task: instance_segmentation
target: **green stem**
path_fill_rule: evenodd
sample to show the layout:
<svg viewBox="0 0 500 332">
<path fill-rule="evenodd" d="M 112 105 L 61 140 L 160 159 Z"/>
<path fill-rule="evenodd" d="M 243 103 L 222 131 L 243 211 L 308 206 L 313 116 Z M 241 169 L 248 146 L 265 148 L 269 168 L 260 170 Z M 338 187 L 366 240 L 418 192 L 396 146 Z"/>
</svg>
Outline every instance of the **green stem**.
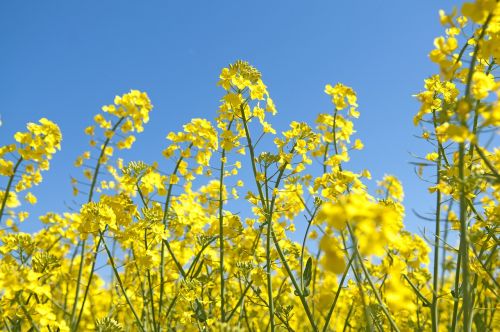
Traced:
<svg viewBox="0 0 500 332">
<path fill-rule="evenodd" d="M 359 295 L 361 299 L 361 303 L 363 308 L 363 310 L 368 327 L 368 331 L 372 332 L 374 331 L 373 324 L 373 320 L 369 310 L 365 296 L 365 292 L 362 285 L 360 276 L 359 275 L 359 265 L 358 260 L 354 260 L 353 263 L 354 263 L 354 267 L 352 269 L 358 288 Z M 352 257 L 356 257 L 356 253 L 353 253 Z M 345 239 L 344 242 L 345 244 Z"/>
<path fill-rule="evenodd" d="M 355 255 L 351 255 L 347 266 L 345 269 L 339 284 L 334 300 L 328 312 L 327 316 L 325 320 L 324 326 L 322 331 L 325 332 L 327 331 L 329 323 L 339 297 L 345 280 L 353 262 Z"/>
<path fill-rule="evenodd" d="M 159 308 L 158 312 L 161 317 L 161 313 L 163 304 L 164 288 L 165 280 L 164 282 L 165 275 L 164 267 L 165 255 L 165 246 L 170 254 L 179 271 L 185 276 L 183 270 L 170 247 L 168 240 L 164 240 L 161 245 L 160 264 L 160 287 L 159 304 Z M 165 229 L 166 227 L 167 219 L 171 198 L 172 191 L 173 187 L 173 183 L 169 183 L 168 189 L 164 206 L 164 210 L 162 219 Z M 182 154 L 177 161 L 173 171 L 171 175 L 176 175 L 181 163 L 183 159 Z M 194 144 L 191 143 L 188 147 L 189 150 Z M 158 328 L 161 330 L 161 327 Z"/>
<path fill-rule="evenodd" d="M 234 307 L 233 309 L 228 316 L 226 320 L 227 321 L 229 322 L 243 301 L 244 298 L 249 289 L 251 288 L 253 281 L 250 281 L 242 293 L 237 303 Z"/>
<path fill-rule="evenodd" d="M 362 269 L 366 279 L 368 282 L 377 300 L 383 312 L 389 321 L 391 326 L 396 332 L 400 331 L 396 324 L 392 318 L 391 315 L 383 301 L 378 291 L 374 285 L 369 273 L 367 270 L 362 258 L 357 247 L 357 242 L 354 234 L 349 224 L 350 223 L 346 223 L 348 231 L 353 242 L 354 252 L 358 259 L 357 259 Z"/>
<path fill-rule="evenodd" d="M 223 196 L 224 182 L 224 171 L 226 160 L 226 150 L 222 147 L 221 162 L 219 178 L 219 204 L 218 208 L 219 230 L 219 252 L 220 262 L 219 266 L 220 280 L 221 294 L 220 292 L 221 302 L 221 322 L 225 322 L 225 291 L 224 268 L 224 219 L 223 210 L 224 200 Z M 233 122 L 233 119 L 228 124 L 226 130 L 230 130 Z"/>
<path fill-rule="evenodd" d="M 154 297 L 152 283 L 150 270 L 148 267 L 147 272 L 147 279 L 148 283 L 149 293 L 151 308 L 153 323 L 152 321 L 153 330 L 156 332 L 157 330 L 156 320 L 155 316 Z M 148 247 L 147 238 L 147 229 L 145 229 L 144 232 L 144 240 L 145 250 L 147 251 Z M 159 320 L 158 322 L 158 326 L 160 324 Z"/>
<path fill-rule="evenodd" d="M 344 322 L 344 326 L 342 332 L 348 331 L 347 330 L 347 328 L 350 327 L 349 320 L 352 313 L 354 309 L 354 301 L 350 306 L 349 310 Z"/>
<path fill-rule="evenodd" d="M 413 283 L 409 278 L 408 276 L 404 274 L 403 276 L 404 278 L 409 284 L 413 290 L 416 294 L 418 299 L 422 300 L 424 306 L 431 307 L 432 305 L 432 304 L 420 291 Z"/>
<path fill-rule="evenodd" d="M 222 151 L 220 171 L 219 186 L 219 246 L 220 268 L 219 267 L 221 294 L 220 292 L 221 300 L 221 321 L 225 323 L 225 291 L 224 268 L 224 226 L 223 203 L 223 192 L 224 184 L 223 186 L 224 174 L 224 170 L 226 154 L 226 151 L 223 147 Z"/>
<path fill-rule="evenodd" d="M 271 331 L 275 331 L 274 312 L 274 301 L 272 293 L 272 271 L 270 252 L 271 254 L 271 243 L 272 221 L 272 215 L 268 219 L 266 239 L 266 259 L 267 265 L 266 263 L 267 286 L 268 296 L 269 308 L 271 327 Z"/>
<path fill-rule="evenodd" d="M 279 256 L 291 280 L 296 292 L 297 293 L 304 308 L 306 314 L 313 330 L 314 331 L 318 331 L 318 329 L 315 322 L 307 302 L 299 285 L 296 280 L 290 267 L 287 262 L 285 257 L 279 245 L 279 243 L 273 231 L 272 233 L 272 238 Z"/>
<path fill-rule="evenodd" d="M 433 278 L 433 295 L 431 309 L 432 331 L 437 332 L 439 321 L 438 323 L 439 314 L 438 310 L 439 276 L 439 249 L 441 208 L 441 191 L 438 189 L 436 193 L 436 211 L 434 247 Z M 440 184 L 441 158 L 441 154 L 439 154 L 436 166 L 437 168 L 436 172 L 437 176 L 436 184 Z"/>
<path fill-rule="evenodd" d="M 264 210 L 267 210 L 267 202 L 264 196 L 261 185 L 257 178 L 257 171 L 255 163 L 255 153 L 246 117 L 244 112 L 244 108 L 242 104 L 240 111 L 241 111 L 242 116 L 242 120 L 246 137 L 248 148 L 250 155 L 252 169 L 255 181 L 259 194 L 260 199 Z"/>
<path fill-rule="evenodd" d="M 80 241 L 81 247 L 80 263 L 73 306 L 71 314 L 70 322 L 74 322 L 73 321 L 76 311 L 78 301 L 83 270 L 84 267 L 83 264 L 85 257 L 85 251 L 86 239 Z M 92 180 L 90 187 L 87 203 L 91 202 L 93 197 L 94 191 L 97 181 L 102 159 L 105 153 L 105 150 L 110 143 L 111 137 L 107 137 L 101 149 L 94 172 Z M 95 264 L 99 250 L 99 246 L 101 241 L 98 241 L 94 255 L 89 278 L 86 287 L 82 301 L 82 303 L 78 317 L 80 318 L 84 309 L 85 304 L 87 296 L 94 272 Z M 124 121 L 125 117 L 121 117 L 117 122 L 112 128 L 111 131 L 114 133 L 123 121 Z M 75 322 L 73 330 L 78 330 L 78 326 L 80 319 L 77 320 L 79 321 Z"/>
<path fill-rule="evenodd" d="M 500 174 L 496 169 L 491 163 L 490 161 L 481 149 L 476 145 L 476 149 L 481 158 L 489 169 L 490 169 L 494 176 L 498 179 L 500 179 Z"/>
<path fill-rule="evenodd" d="M 461 262 L 462 256 L 458 254 L 456 269 L 455 273 L 454 292 L 454 303 L 452 317 L 452 322 L 451 331 L 454 332 L 456 331 L 458 313 L 458 309 L 460 298 L 460 282 Z M 459 248 L 463 245 L 461 244 L 460 243 Z"/>
<path fill-rule="evenodd" d="M 5 192 L 3 197 L 2 204 L 0 208 L 0 223 L 1 225 L 1 221 L 4 214 L 4 210 L 7 202 L 11 187 L 16 173 L 18 168 L 23 160 L 22 156 L 17 161 L 13 169 L 13 173 L 9 178 Z"/>
<path fill-rule="evenodd" d="M 448 211 L 445 222 L 444 229 L 443 241 L 441 257 L 441 271 L 440 284 L 440 288 L 444 288 L 443 287 L 445 281 L 446 265 L 446 252 L 448 233 L 448 228 L 449 220 L 452 209 L 453 204 L 453 200 L 450 200 L 450 203 L 448 207 Z"/>
<path fill-rule="evenodd" d="M 472 299 L 470 285 L 470 274 L 469 257 L 468 253 L 469 249 L 469 240 L 467 231 L 467 207 L 465 187 L 464 162 L 465 147 L 464 143 L 459 143 L 459 166 L 460 194 L 460 241 L 462 245 L 459 253 L 462 258 L 463 280 L 462 284 L 463 296 L 463 309 L 464 313 L 463 322 L 463 330 L 467 332 L 471 331 L 472 315 Z M 493 13 L 490 13 L 487 18 L 483 26 L 475 46 L 470 65 L 465 88 L 465 98 L 469 100 L 470 94 L 471 84 L 480 45 L 480 43 L 484 37 L 489 23 L 493 16 Z"/>
<path fill-rule="evenodd" d="M 176 258 L 172 250 L 168 241 L 167 240 L 163 240 L 163 242 L 165 246 L 169 252 L 179 272 L 184 279 L 186 276 L 187 275 L 182 266 Z"/>
<path fill-rule="evenodd" d="M 218 237 L 214 237 L 209 241 L 208 241 L 204 244 L 202 246 L 200 250 L 192 262 L 187 272 L 186 271 L 186 276 L 193 275 L 195 271 L 194 269 L 201 256 L 205 249 L 213 243 L 217 238 Z"/>
<path fill-rule="evenodd" d="M 257 175 L 257 171 L 255 163 L 255 153 L 245 114 L 243 105 L 240 110 L 248 147 L 250 155 L 252 168 L 254 177 L 261 201 L 262 207 L 266 214 L 267 223 L 266 242 L 266 271 L 267 281 L 268 303 L 271 331 L 275 331 L 274 310 L 274 302 L 272 292 L 272 272 L 271 259 L 270 255 L 271 251 L 272 213 L 273 207 L 268 208 L 268 202 L 265 198 L 261 186 L 261 184 L 258 180 Z M 279 176 L 277 184 L 278 184 L 281 176 Z M 272 205 L 274 205 L 274 199 Z"/>
<path fill-rule="evenodd" d="M 467 219 L 467 207 L 465 187 L 464 165 L 465 143 L 459 143 L 459 162 L 458 166 L 460 186 L 460 213 L 459 217 L 460 223 L 460 242 L 461 244 L 459 254 L 462 258 L 462 280 L 463 302 L 464 317 L 463 324 L 463 328 L 465 332 L 469 332 L 471 329 L 471 316 L 470 306 L 471 302 L 470 285 L 470 277 L 469 254 L 468 256 L 469 248 L 469 241 Z"/>
<path fill-rule="evenodd" d="M 96 262 L 97 260 L 97 256 L 101 242 L 101 238 L 99 237 L 94 254 L 94 259 L 93 257 L 91 268 L 91 272 L 89 278 L 89 280 L 85 289 L 84 294 L 82 305 L 79 312 L 77 319 L 74 325 L 74 331 L 78 330 L 78 328 L 80 321 L 82 317 L 85 300 L 86 299 L 88 294 L 95 269 Z M 75 302 L 74 306 L 75 305 L 77 301 L 75 298 Z M 84 244 L 85 242 L 86 241 L 81 242 Z"/>
<path fill-rule="evenodd" d="M 99 231 L 99 236 L 102 240 L 101 242 L 103 243 L 104 247 L 109 259 L 111 267 L 115 275 L 116 279 L 123 294 L 129 307 L 133 314 L 135 318 L 136 322 L 139 327 L 141 331 L 145 332 L 144 326 L 143 325 L 136 311 L 135 310 L 131 301 L 127 294 L 120 276 L 116 268 L 116 264 L 115 264 L 113 256 L 110 251 L 104 239 L 104 235 L 102 231 L 100 229 Z"/>
<path fill-rule="evenodd" d="M 17 301 L 23 312 L 28 319 L 32 327 L 35 331 L 40 332 L 40 330 L 35 323 L 31 315 L 24 304 L 23 304 L 21 299 L 20 298 L 20 294 L 17 294 L 16 297 Z"/>
<path fill-rule="evenodd" d="M 306 244 L 307 238 L 314 218 L 316 214 L 320 207 L 318 204 L 315 208 L 314 212 L 310 215 L 310 219 L 308 220 L 308 224 L 303 238 L 301 250 L 300 261 L 300 284 L 302 289 L 304 289 L 303 280 L 303 276 L 304 268 L 303 263 L 304 259 L 304 255 Z M 302 199 L 298 193 L 297 194 L 304 205 L 305 207 L 305 203 Z"/>
</svg>

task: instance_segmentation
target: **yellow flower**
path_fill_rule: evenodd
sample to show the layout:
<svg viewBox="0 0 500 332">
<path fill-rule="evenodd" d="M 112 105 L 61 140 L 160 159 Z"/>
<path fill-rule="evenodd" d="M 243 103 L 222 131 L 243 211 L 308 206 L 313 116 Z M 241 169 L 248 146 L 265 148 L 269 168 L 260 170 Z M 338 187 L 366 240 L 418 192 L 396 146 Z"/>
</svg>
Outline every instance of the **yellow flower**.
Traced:
<svg viewBox="0 0 500 332">
<path fill-rule="evenodd" d="M 467 141 L 471 141 L 475 139 L 474 134 L 469 131 L 467 127 L 459 125 L 450 124 L 449 122 L 446 122 L 436 128 L 436 133 L 440 141 L 444 142 L 450 140 L 460 143 Z"/>
<path fill-rule="evenodd" d="M 495 83 L 494 78 L 492 74 L 486 74 L 482 72 L 477 72 L 477 71 L 473 73 L 471 91 L 473 96 L 477 99 L 483 99 L 488 97 L 490 91 L 491 91 L 496 87 Z"/>
<path fill-rule="evenodd" d="M 340 274 L 344 272 L 346 266 L 344 257 L 344 253 L 341 246 L 339 242 L 336 238 L 326 235 L 322 237 L 319 245 L 324 254 L 321 261 L 323 265 L 326 270 L 338 274 Z"/>
<path fill-rule="evenodd" d="M 14 173 L 14 164 L 12 161 L 3 159 L 4 158 L 0 158 L 0 175 L 7 176 L 12 176 Z"/>
<path fill-rule="evenodd" d="M 36 204 L 37 200 L 36 196 L 35 196 L 30 192 L 28 192 L 25 196 L 25 200 L 29 202 L 31 204 Z"/>
<path fill-rule="evenodd" d="M 335 106 L 337 110 L 342 110 L 349 106 L 350 106 L 349 114 L 354 117 L 358 117 L 359 113 L 356 110 L 357 106 L 357 97 L 353 89 L 340 83 L 339 83 L 332 87 L 329 83 L 325 87 L 325 93 L 331 96 L 332 102 Z"/>
<path fill-rule="evenodd" d="M 487 16 L 495 10 L 497 3 L 495 0 L 479 0 L 472 3 L 471 2 L 467 2 L 462 5 L 462 14 L 469 17 L 477 23 L 482 24 L 486 20 Z"/>
<path fill-rule="evenodd" d="M 6 206 L 10 208 L 14 208 L 20 206 L 20 203 L 15 192 L 11 191 L 10 191 L 6 202 Z M 5 195 L 5 191 L 1 191 L 0 189 L 0 201 L 1 203 L 4 199 Z"/>
<path fill-rule="evenodd" d="M 90 234 L 94 234 L 105 229 L 106 226 L 108 226 L 115 231 L 117 228 L 116 220 L 116 216 L 114 212 L 108 205 L 101 203 L 90 202 L 82 206 L 80 211 L 81 217 L 81 223 L 78 228 L 82 235 L 82 238 L 86 238 Z"/>
</svg>

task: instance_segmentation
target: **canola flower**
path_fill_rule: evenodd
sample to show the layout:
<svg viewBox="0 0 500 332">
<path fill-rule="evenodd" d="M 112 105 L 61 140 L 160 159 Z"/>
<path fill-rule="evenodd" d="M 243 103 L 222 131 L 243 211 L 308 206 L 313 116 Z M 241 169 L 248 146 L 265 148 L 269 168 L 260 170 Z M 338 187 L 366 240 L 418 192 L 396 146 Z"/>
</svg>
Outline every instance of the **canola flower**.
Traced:
<svg viewBox="0 0 500 332">
<path fill-rule="evenodd" d="M 38 199 L 28 190 L 42 181 L 41 172 L 49 170 L 51 157 L 61 148 L 61 133 L 57 125 L 46 119 L 27 125 L 27 131 L 15 134 L 13 143 L 0 147 L 0 223 L 0 329 L 10 331 L 217 331 L 440 331 L 492 331 L 499 325 L 498 302 L 498 245 L 500 149 L 492 147 L 490 136 L 497 134 L 500 121 L 497 59 L 500 54 L 500 5 L 491 0 L 477 0 L 449 13 L 439 12 L 445 35 L 437 38 L 428 58 L 439 66 L 439 73 L 424 80 L 424 90 L 416 95 L 421 106 L 413 121 L 422 128 L 422 138 L 430 143 L 431 150 L 417 164 L 417 175 L 433 182 L 428 189 L 435 203 L 433 234 L 421 236 L 405 230 L 404 189 L 396 177 L 387 174 L 378 183 L 378 189 L 370 194 L 364 180 L 372 178 L 369 171 L 354 172 L 345 168 L 351 154 L 363 149 L 364 143 L 355 138 L 354 120 L 360 116 L 355 90 L 340 83 L 324 87 L 332 103 L 331 111 L 318 114 L 314 125 L 292 120 L 289 129 L 277 134 L 269 118 L 278 112 L 260 72 L 248 63 L 240 60 L 221 70 L 218 84 L 225 92 L 214 120 L 194 118 L 179 131 L 168 133 L 165 149 L 159 153 L 168 167 L 136 161 L 127 162 L 116 156 L 120 149 L 130 149 L 149 118 L 153 106 L 146 93 L 135 90 L 115 98 L 114 103 L 103 107 L 84 131 L 90 138 L 90 149 L 79 156 L 73 165 L 83 169 L 83 177 L 72 178 L 74 193 L 82 203 L 72 212 L 58 214 L 49 212 L 39 219 L 46 227 L 32 234 L 19 232 L 18 224 L 30 221 L 28 211 L 19 211 L 23 201 L 35 205 Z M 242 183 L 242 172 L 250 174 L 251 183 Z M 301 222 L 306 230 L 291 239 Z"/>
</svg>

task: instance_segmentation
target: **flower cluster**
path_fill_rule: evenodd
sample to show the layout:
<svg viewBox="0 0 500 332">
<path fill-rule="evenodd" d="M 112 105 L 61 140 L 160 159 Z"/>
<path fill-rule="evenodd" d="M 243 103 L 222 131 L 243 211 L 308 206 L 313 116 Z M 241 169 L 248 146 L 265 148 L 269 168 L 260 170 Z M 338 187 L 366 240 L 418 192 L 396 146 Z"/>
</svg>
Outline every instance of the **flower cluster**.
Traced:
<svg viewBox="0 0 500 332">
<path fill-rule="evenodd" d="M 430 52 L 430 59 L 439 65 L 440 73 L 425 80 L 425 90 L 416 96 L 422 105 L 413 122 L 422 126 L 423 132 L 422 137 L 432 144 L 432 149 L 420 164 L 419 174 L 430 178 L 429 192 L 435 196 L 436 204 L 432 219 L 435 223 L 432 285 L 428 291 L 431 295 L 431 318 L 433 330 L 441 329 L 487 330 L 484 319 L 498 319 L 493 311 L 495 294 L 498 284 L 496 280 L 497 271 L 496 246 L 490 241 L 498 231 L 498 223 L 489 218 L 493 206 L 498 207 L 499 178 L 498 149 L 490 145 L 496 138 L 488 139 L 489 133 L 498 133 L 498 98 L 500 85 L 497 80 L 498 73 L 500 5 L 495 1 L 478 1 L 465 3 L 461 9 L 461 15 L 454 9 L 450 14 L 440 11 L 441 23 L 446 29 L 446 34 L 435 41 L 436 48 Z M 430 176 L 422 170 L 426 166 L 432 169 Z M 447 303 L 453 303 L 453 310 L 449 310 Z M 476 308 L 485 308 L 481 312 Z"/>
<path fill-rule="evenodd" d="M 55 153 L 61 148 L 62 135 L 58 126 L 54 123 L 46 118 L 41 118 L 38 123 L 28 123 L 26 132 L 17 132 L 14 136 L 15 143 L 0 147 L 0 176 L 8 177 L 7 186 L 2 190 L 0 190 L 0 223 L 4 214 L 9 217 L 6 222 L 7 226 L 16 228 L 14 222 L 16 218 L 20 221 L 25 220 L 28 216 L 27 212 L 17 212 L 17 216 L 13 210 L 6 210 L 18 207 L 21 204 L 17 194 L 43 182 L 41 172 L 49 169 L 50 165 L 50 161 Z M 28 203 L 33 204 L 37 203 L 37 198 L 31 192 L 27 192 L 23 197 Z"/>
</svg>

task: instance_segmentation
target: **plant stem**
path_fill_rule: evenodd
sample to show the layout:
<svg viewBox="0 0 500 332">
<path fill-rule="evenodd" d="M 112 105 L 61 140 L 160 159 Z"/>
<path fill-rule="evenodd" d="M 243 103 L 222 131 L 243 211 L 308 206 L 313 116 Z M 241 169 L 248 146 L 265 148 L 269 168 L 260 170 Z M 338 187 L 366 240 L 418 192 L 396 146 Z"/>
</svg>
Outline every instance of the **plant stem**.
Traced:
<svg viewBox="0 0 500 332">
<path fill-rule="evenodd" d="M 159 305 L 158 313 L 160 317 L 163 304 L 164 288 L 165 280 L 164 282 L 165 266 L 165 246 L 172 257 L 173 260 L 180 272 L 185 276 L 182 269 L 171 249 L 168 240 L 164 240 L 161 244 L 160 265 L 160 286 Z M 168 212 L 170 204 L 172 191 L 173 187 L 173 183 L 169 183 L 168 189 L 164 206 L 164 210 L 162 219 L 165 229 L 167 225 L 167 220 Z M 183 159 L 182 154 L 177 161 L 173 171 L 171 175 L 176 175 L 181 163 Z M 193 142 L 188 147 L 189 150 L 192 146 Z M 161 330 L 161 326 L 158 326 L 158 329 Z"/>
<path fill-rule="evenodd" d="M 264 196 L 261 185 L 257 177 L 257 171 L 255 163 L 255 153 L 245 113 L 243 105 L 240 108 L 242 121 L 244 126 L 245 134 L 250 155 L 252 168 L 254 177 L 261 201 L 262 207 L 266 215 L 267 222 L 266 243 L 266 271 L 267 281 L 268 305 L 271 331 L 275 331 L 274 310 L 274 302 L 272 293 L 271 256 L 270 258 L 271 248 L 272 217 L 273 207 L 269 208 L 269 204 L 267 199 Z M 279 176 L 277 184 L 281 178 Z M 274 207 L 274 199 L 272 205 Z"/>
<path fill-rule="evenodd" d="M 355 257 L 355 255 L 351 255 L 347 266 L 345 269 L 341 279 L 333 302 L 326 317 L 324 326 L 322 331 L 325 332 L 327 331 L 329 323 L 339 297 L 342 289 L 342 287 L 347 276 L 348 272 L 351 267 L 352 264 Z"/>
<path fill-rule="evenodd" d="M 498 180 L 500 180 L 500 173 L 496 169 L 491 163 L 491 162 L 481 149 L 476 145 L 476 149 L 481 158 L 487 167 L 489 168 L 492 173 L 497 179 Z"/>
<path fill-rule="evenodd" d="M 439 283 L 438 285 L 439 277 L 439 243 L 440 235 L 441 201 L 441 191 L 437 188 L 436 194 L 435 233 L 434 243 L 433 282 L 433 295 L 431 309 L 432 331 L 437 332 L 439 323 L 438 303 Z M 436 171 L 437 175 L 436 185 L 440 183 L 441 159 L 441 153 L 439 153 L 436 166 L 437 167 Z"/>
<path fill-rule="evenodd" d="M 221 290 L 220 294 L 221 300 L 221 322 L 225 322 L 225 291 L 224 268 L 224 226 L 223 203 L 223 191 L 224 187 L 223 183 L 224 177 L 224 170 L 226 154 L 226 151 L 223 147 L 222 151 L 220 171 L 219 184 L 219 205 L 218 209 L 219 215 L 219 248 L 220 266 L 219 270 L 220 276 L 220 284 Z"/>
<path fill-rule="evenodd" d="M 104 247 L 109 259 L 111 267 L 112 268 L 120 288 L 125 298 L 127 303 L 135 318 L 136 322 L 139 327 L 141 331 L 145 332 L 144 326 L 143 325 L 136 311 L 135 310 L 131 301 L 127 294 L 120 276 L 116 268 L 116 264 L 115 264 L 113 256 L 110 251 L 104 239 L 104 235 L 103 231 L 99 230 L 99 236 L 102 240 L 101 242 L 103 243 Z"/>
<path fill-rule="evenodd" d="M 279 256 L 291 280 L 296 292 L 300 299 L 305 311 L 312 328 L 313 328 L 313 331 L 318 331 L 318 329 L 315 322 L 307 302 L 299 285 L 296 280 L 290 267 L 287 262 L 283 253 L 279 245 L 279 243 L 273 231 L 272 233 L 272 238 Z"/>
<path fill-rule="evenodd" d="M 23 302 L 20 298 L 20 294 L 19 292 L 16 296 L 16 299 L 23 312 L 28 319 L 32 327 L 32 329 L 38 332 L 40 332 L 40 330 L 36 324 L 35 323 L 31 315 L 27 309 Z"/>
<path fill-rule="evenodd" d="M 4 210 L 7 202 L 10 191 L 14 178 L 15 175 L 19 166 L 24 159 L 21 156 L 17 161 L 13 169 L 13 173 L 9 178 L 5 192 L 3 197 L 2 204 L 0 208 L 0 224 L 4 214 Z"/>
<path fill-rule="evenodd" d="M 470 308 L 471 300 L 470 278 L 469 255 L 469 241 L 467 219 L 467 204 L 465 196 L 466 194 L 465 190 L 464 163 L 464 152 L 465 148 L 464 143 L 459 143 L 459 164 L 460 196 L 460 241 L 462 245 L 460 248 L 459 254 L 462 258 L 462 281 L 463 303 L 464 316 L 463 327 L 464 331 L 469 332 L 471 329 L 471 306 Z"/>
<path fill-rule="evenodd" d="M 74 316 L 76 312 L 76 307 L 78 302 L 80 287 L 84 265 L 83 264 L 85 256 L 85 251 L 86 239 L 80 241 L 81 245 L 80 263 L 76 286 L 75 297 L 71 314 L 70 322 L 74 326 L 73 330 L 78 330 L 79 319 L 73 324 Z M 102 162 L 102 159 L 105 153 L 105 151 L 110 142 L 111 137 L 107 137 L 101 149 L 99 157 L 98 157 L 90 187 L 87 203 L 91 202 L 93 197 L 95 187 L 97 183 L 97 179 Z M 85 304 L 89 289 L 92 279 L 94 273 L 95 263 L 99 250 L 100 240 L 99 238 L 94 255 L 89 278 L 86 287 L 82 301 L 82 303 L 78 317 L 80 318 L 84 309 Z M 121 117 L 112 128 L 111 131 L 114 133 L 123 121 L 124 121 L 125 117 Z"/>
<path fill-rule="evenodd" d="M 149 292 L 150 301 L 152 317 L 153 321 L 152 323 L 153 329 L 156 332 L 157 330 L 156 320 L 155 316 L 154 297 L 152 283 L 151 277 L 151 273 L 149 268 L 147 268 L 147 277 Z M 148 247 L 147 238 L 147 227 L 144 231 L 144 240 L 145 250 L 147 251 Z M 160 323 L 158 320 L 158 325 L 159 327 Z"/>
<path fill-rule="evenodd" d="M 350 223 L 346 223 L 348 231 L 353 242 L 354 253 L 357 257 L 360 265 L 365 275 L 365 277 L 369 284 L 381 308 L 388 320 L 391 326 L 396 332 L 400 331 L 396 324 L 392 318 L 391 315 L 383 301 L 378 291 L 375 287 L 365 266 L 362 258 L 357 247 L 357 242 L 354 234 L 349 224 Z"/>
</svg>

